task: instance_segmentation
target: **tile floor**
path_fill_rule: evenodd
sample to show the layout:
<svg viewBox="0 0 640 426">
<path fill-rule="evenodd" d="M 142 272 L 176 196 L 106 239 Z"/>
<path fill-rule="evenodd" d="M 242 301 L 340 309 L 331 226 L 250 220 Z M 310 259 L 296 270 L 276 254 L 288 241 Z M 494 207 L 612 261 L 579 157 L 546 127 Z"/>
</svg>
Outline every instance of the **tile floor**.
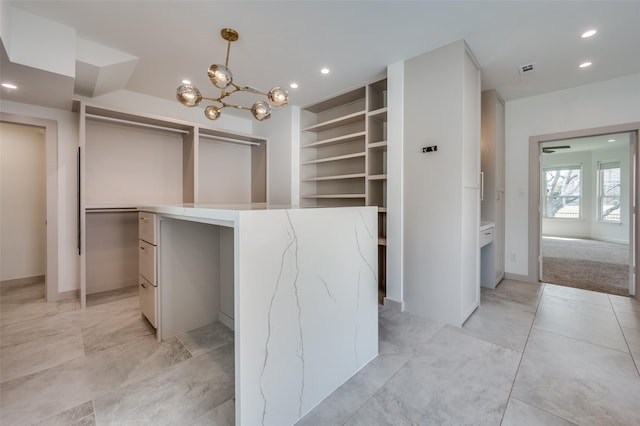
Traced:
<svg viewBox="0 0 640 426">
<path fill-rule="evenodd" d="M 482 290 L 482 305 L 461 328 L 450 327 L 424 318 L 380 308 L 380 355 L 297 423 L 303 425 L 640 425 L 640 304 L 637 300 L 553 285 L 533 284 L 504 280 L 496 290 Z M 123 424 L 186 425 L 232 425 L 234 417 L 233 333 L 219 322 L 158 343 L 149 324 L 140 317 L 136 288 L 91 298 L 85 311 L 79 311 L 77 302 L 45 303 L 42 284 L 0 289 L 0 425 L 119 425 Z"/>
</svg>

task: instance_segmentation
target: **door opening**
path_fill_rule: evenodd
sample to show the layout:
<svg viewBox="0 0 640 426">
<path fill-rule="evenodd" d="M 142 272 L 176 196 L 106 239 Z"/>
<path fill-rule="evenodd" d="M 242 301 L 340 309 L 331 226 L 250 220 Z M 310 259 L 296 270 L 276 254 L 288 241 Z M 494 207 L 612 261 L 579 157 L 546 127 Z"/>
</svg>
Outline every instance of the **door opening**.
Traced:
<svg viewBox="0 0 640 426">
<path fill-rule="evenodd" d="M 44 163 L 41 171 L 44 177 L 44 217 L 39 219 L 41 226 L 44 226 L 44 244 L 45 250 L 44 255 L 44 269 L 40 276 L 45 275 L 45 301 L 54 301 L 75 295 L 75 290 L 62 295 L 59 290 L 59 269 L 58 261 L 59 257 L 58 250 L 59 240 L 58 225 L 58 150 L 57 123 L 53 120 L 44 119 L 0 112 L 0 125 L 16 125 L 31 129 L 41 133 L 44 141 Z M 6 181 L 3 176 L 2 186 L 4 195 L 4 186 L 9 184 L 11 188 L 24 182 Z M 3 223 L 2 236 L 3 243 L 5 238 L 6 229 Z M 2 259 L 7 249 L 3 249 Z M 28 275 L 34 272 L 21 272 Z M 6 206 L 6 208 L 15 208 L 15 206 Z M 22 210 L 14 210 L 22 213 Z M 6 280 L 10 279 L 7 274 Z M 1 271 L 0 275 L 6 273 Z"/>
<path fill-rule="evenodd" d="M 0 281 L 5 285 L 16 286 L 41 284 L 44 291 L 46 232 L 46 162 L 44 129 L 36 127 L 10 123 L 0 123 L 1 200 L 0 205 L 1 224 L 0 228 L 1 256 Z"/>
<path fill-rule="evenodd" d="M 631 199 L 630 148 L 632 133 L 627 132 L 542 142 L 540 144 L 540 223 L 540 280 L 544 282 L 620 295 L 629 295 L 632 238 L 629 207 Z"/>
<path fill-rule="evenodd" d="M 639 186 L 637 170 L 638 166 L 637 145 L 640 123 L 530 137 L 530 184 L 529 207 L 530 215 L 529 240 L 529 277 L 533 280 L 622 295 L 635 295 L 637 280 L 638 225 L 637 204 Z"/>
</svg>

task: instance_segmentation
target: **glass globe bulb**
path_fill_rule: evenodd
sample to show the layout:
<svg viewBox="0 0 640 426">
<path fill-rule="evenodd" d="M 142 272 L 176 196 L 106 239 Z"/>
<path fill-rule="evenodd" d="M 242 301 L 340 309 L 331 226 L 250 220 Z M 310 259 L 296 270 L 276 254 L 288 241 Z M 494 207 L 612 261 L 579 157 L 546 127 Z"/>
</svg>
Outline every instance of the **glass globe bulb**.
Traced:
<svg viewBox="0 0 640 426">
<path fill-rule="evenodd" d="M 273 87 L 268 93 L 268 98 L 271 105 L 275 107 L 279 107 L 286 106 L 288 101 L 288 95 L 287 91 L 280 87 Z"/>
<path fill-rule="evenodd" d="M 178 87 L 176 93 L 177 98 L 184 106 L 191 107 L 197 106 L 201 102 L 202 98 L 201 94 L 198 89 L 194 86 L 190 84 L 186 84 Z"/>
<path fill-rule="evenodd" d="M 256 101 L 253 105 L 251 110 L 253 115 L 258 121 L 262 121 L 270 118 L 271 114 L 271 108 L 269 104 L 263 101 Z"/>
<path fill-rule="evenodd" d="M 216 120 L 220 117 L 221 113 L 221 109 L 217 107 L 212 105 L 210 105 L 205 108 L 205 112 L 204 112 L 206 117 L 211 120 Z"/>
<path fill-rule="evenodd" d="M 217 64 L 209 66 L 208 72 L 208 76 L 212 84 L 213 84 L 218 88 L 223 89 L 227 87 L 231 83 L 233 79 L 232 74 L 230 69 L 225 66 Z"/>
</svg>

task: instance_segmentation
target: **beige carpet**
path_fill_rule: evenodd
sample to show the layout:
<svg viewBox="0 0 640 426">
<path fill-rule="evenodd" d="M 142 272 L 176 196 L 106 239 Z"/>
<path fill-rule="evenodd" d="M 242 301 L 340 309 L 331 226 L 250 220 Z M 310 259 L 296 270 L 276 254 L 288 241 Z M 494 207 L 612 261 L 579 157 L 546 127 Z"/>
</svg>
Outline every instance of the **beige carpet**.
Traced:
<svg viewBox="0 0 640 426">
<path fill-rule="evenodd" d="M 548 237 L 543 237 L 541 250 L 542 254 L 542 281 L 544 282 L 563 285 L 619 295 L 628 295 L 629 271 L 629 245 L 582 239 L 567 239 Z"/>
</svg>

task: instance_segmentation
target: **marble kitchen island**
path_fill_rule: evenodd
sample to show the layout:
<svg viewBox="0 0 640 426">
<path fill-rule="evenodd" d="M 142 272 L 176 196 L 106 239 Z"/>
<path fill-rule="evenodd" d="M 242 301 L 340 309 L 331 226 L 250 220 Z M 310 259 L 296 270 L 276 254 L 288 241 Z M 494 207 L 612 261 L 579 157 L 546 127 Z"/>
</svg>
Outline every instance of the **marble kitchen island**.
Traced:
<svg viewBox="0 0 640 426">
<path fill-rule="evenodd" d="M 156 214 L 157 252 L 157 321 L 159 338 L 164 339 L 218 320 L 235 330 L 235 404 L 237 425 L 289 425 L 298 420 L 378 354 L 377 271 L 377 207 L 309 208 L 302 209 L 258 204 L 254 205 L 207 205 L 143 206 L 140 211 Z"/>
</svg>

